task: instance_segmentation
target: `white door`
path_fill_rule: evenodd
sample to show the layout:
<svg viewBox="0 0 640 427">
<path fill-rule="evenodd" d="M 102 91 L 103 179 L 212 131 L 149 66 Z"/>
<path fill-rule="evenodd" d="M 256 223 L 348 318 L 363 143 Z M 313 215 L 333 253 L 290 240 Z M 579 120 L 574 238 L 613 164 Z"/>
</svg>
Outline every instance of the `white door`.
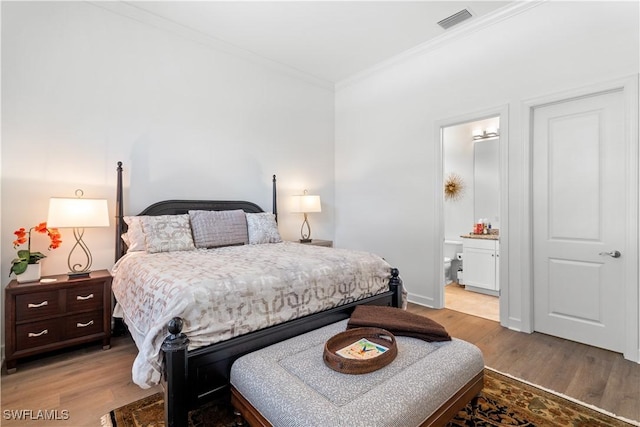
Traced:
<svg viewBox="0 0 640 427">
<path fill-rule="evenodd" d="M 624 131 L 624 96 L 622 90 L 567 100 L 535 108 L 533 115 L 533 203 L 534 330 L 618 352 L 624 351 L 624 290 L 624 272 L 626 259 L 623 250 L 626 236 L 627 182 Z"/>
</svg>

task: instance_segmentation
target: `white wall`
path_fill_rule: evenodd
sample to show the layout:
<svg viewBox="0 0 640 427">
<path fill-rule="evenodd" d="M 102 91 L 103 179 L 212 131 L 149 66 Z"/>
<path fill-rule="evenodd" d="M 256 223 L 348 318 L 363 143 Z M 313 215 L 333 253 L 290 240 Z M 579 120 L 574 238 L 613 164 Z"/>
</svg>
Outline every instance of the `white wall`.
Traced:
<svg viewBox="0 0 640 427">
<path fill-rule="evenodd" d="M 334 91 L 303 81 L 266 65 L 228 54 L 172 33 L 114 13 L 87 2 L 2 2 L 2 197 L 1 201 L 2 285 L 8 284 L 10 261 L 15 255 L 13 230 L 45 222 L 50 196 L 73 196 L 75 188 L 83 188 L 86 197 L 107 198 L 111 212 L 115 215 L 116 161 L 124 161 L 125 214 L 135 214 L 153 202 L 165 199 L 239 199 L 252 201 L 271 211 L 271 174 L 278 174 L 279 187 L 280 231 L 285 239 L 298 239 L 302 215 L 287 213 L 287 196 L 307 190 L 322 197 L 322 213 L 310 215 L 315 238 L 333 238 L 334 161 Z M 114 224 L 108 229 L 86 229 L 85 240 L 94 254 L 94 269 L 112 267 L 114 259 Z M 43 261 L 42 274 L 64 274 L 67 270 L 67 256 L 71 248 L 71 230 L 63 230 L 62 248 L 47 253 L 47 236 L 38 235 L 31 249 L 44 251 L 49 257 Z"/>
<path fill-rule="evenodd" d="M 436 256 L 440 243 L 435 207 L 442 191 L 434 185 L 440 157 L 436 158 L 436 122 L 505 105 L 509 108 L 508 161 L 509 261 L 508 326 L 519 329 L 530 303 L 520 287 L 527 259 L 523 253 L 527 228 L 524 221 L 527 204 L 520 195 L 525 181 L 523 164 L 523 100 L 639 73 L 639 14 L 637 2 L 551 2 L 544 3 L 468 35 L 339 85 L 336 95 L 336 241 L 339 246 L 368 249 L 383 254 L 393 266 L 398 267 L 411 297 L 424 301 L 433 300 L 438 283 L 432 279 L 435 269 L 440 269 L 442 261 Z"/>
<path fill-rule="evenodd" d="M 459 198 L 444 201 L 444 232 L 445 240 L 461 241 L 460 235 L 470 232 L 475 219 L 474 210 L 474 146 L 471 133 L 467 126 L 459 125 L 444 128 L 442 140 L 443 160 L 443 181 L 446 181 L 450 174 L 456 174 L 463 183 L 463 189 Z"/>
<path fill-rule="evenodd" d="M 84 2 L 2 2 L 2 249 L 2 283 L 7 284 L 10 259 L 15 255 L 11 245 L 13 230 L 46 220 L 48 200 L 51 196 L 73 196 L 75 188 L 83 188 L 86 197 L 107 198 L 114 213 L 116 161 L 124 161 L 126 194 L 125 213 L 135 214 L 153 202 L 168 198 L 239 199 L 251 200 L 271 211 L 271 175 L 277 173 L 279 181 L 281 232 L 285 238 L 298 238 L 302 215 L 286 213 L 286 195 L 302 193 L 303 188 L 322 196 L 323 212 L 311 217 L 315 237 L 333 238 L 333 133 L 334 127 L 333 92 L 272 69 L 186 39 Z M 95 256 L 94 267 L 107 268 L 113 264 L 113 226 L 108 230 L 87 230 L 86 239 Z M 43 264 L 43 274 L 66 273 L 66 260 L 72 236 L 63 230 L 63 247 L 49 253 Z M 40 248 L 46 248 L 46 236 Z"/>
</svg>

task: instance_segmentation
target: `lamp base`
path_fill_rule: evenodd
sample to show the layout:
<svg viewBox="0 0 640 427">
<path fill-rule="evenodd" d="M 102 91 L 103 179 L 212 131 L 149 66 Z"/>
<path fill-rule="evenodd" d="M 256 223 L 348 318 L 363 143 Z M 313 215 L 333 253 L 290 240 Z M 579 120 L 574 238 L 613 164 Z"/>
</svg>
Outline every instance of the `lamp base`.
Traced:
<svg viewBox="0 0 640 427">
<path fill-rule="evenodd" d="M 312 239 L 308 238 L 306 239 L 301 239 L 299 240 L 301 244 L 302 243 L 311 243 L 312 241 Z"/>
<path fill-rule="evenodd" d="M 73 228 L 74 237 L 77 243 L 72 248 L 68 256 L 68 264 L 69 270 L 68 276 L 69 280 L 90 277 L 91 272 L 90 268 L 92 264 L 92 256 L 88 247 L 82 239 L 84 232 L 84 228 Z M 80 248 L 86 258 L 86 262 L 82 263 L 78 262 L 76 263 L 72 262 L 72 257 L 76 248 Z"/>
<path fill-rule="evenodd" d="M 70 272 L 68 273 L 68 277 L 71 281 L 73 279 L 86 278 L 90 277 L 91 271 L 85 271 L 83 272 Z"/>
</svg>

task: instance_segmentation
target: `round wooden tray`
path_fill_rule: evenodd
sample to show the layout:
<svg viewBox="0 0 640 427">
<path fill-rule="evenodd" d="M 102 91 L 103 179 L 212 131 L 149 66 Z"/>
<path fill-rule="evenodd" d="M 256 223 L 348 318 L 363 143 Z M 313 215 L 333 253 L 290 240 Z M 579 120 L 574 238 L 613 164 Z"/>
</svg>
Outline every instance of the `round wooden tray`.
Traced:
<svg viewBox="0 0 640 427">
<path fill-rule="evenodd" d="M 362 327 L 358 328 L 349 329 L 330 338 L 325 344 L 323 358 L 326 365 L 335 371 L 348 374 L 362 374 L 371 372 L 379 369 L 385 366 L 395 359 L 397 355 L 397 347 L 395 337 L 388 331 L 384 329 L 371 327 Z M 356 359 L 344 357 L 336 353 L 336 352 L 357 342 L 363 338 L 388 348 L 388 350 L 374 357 L 366 359 Z"/>
</svg>

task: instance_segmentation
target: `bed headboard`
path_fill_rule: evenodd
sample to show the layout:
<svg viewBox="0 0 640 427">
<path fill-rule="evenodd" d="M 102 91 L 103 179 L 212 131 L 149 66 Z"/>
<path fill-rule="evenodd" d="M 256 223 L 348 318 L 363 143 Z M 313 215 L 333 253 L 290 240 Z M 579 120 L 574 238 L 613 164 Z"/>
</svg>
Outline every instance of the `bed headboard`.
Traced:
<svg viewBox="0 0 640 427">
<path fill-rule="evenodd" d="M 189 210 L 214 210 L 218 211 L 225 210 L 234 210 L 241 209 L 249 213 L 257 213 L 264 212 L 259 206 L 251 202 L 243 201 L 218 201 L 196 200 L 168 200 L 158 202 L 144 209 L 139 215 L 148 215 L 152 216 L 163 215 L 170 215 L 187 214 Z"/>
<path fill-rule="evenodd" d="M 168 200 L 155 203 L 146 208 L 137 215 L 148 215 L 152 216 L 186 214 L 190 210 L 213 210 L 217 211 L 226 210 L 234 210 L 241 209 L 248 213 L 257 213 L 264 212 L 262 208 L 254 203 L 246 201 L 193 200 Z M 122 166 L 122 162 L 117 162 L 116 214 L 115 259 L 116 261 L 122 257 L 126 252 L 126 248 L 122 240 L 121 236 L 127 229 L 127 225 L 124 220 L 122 177 L 123 170 Z M 272 182 L 272 211 L 277 219 L 277 204 L 276 175 L 273 175 Z"/>
</svg>

